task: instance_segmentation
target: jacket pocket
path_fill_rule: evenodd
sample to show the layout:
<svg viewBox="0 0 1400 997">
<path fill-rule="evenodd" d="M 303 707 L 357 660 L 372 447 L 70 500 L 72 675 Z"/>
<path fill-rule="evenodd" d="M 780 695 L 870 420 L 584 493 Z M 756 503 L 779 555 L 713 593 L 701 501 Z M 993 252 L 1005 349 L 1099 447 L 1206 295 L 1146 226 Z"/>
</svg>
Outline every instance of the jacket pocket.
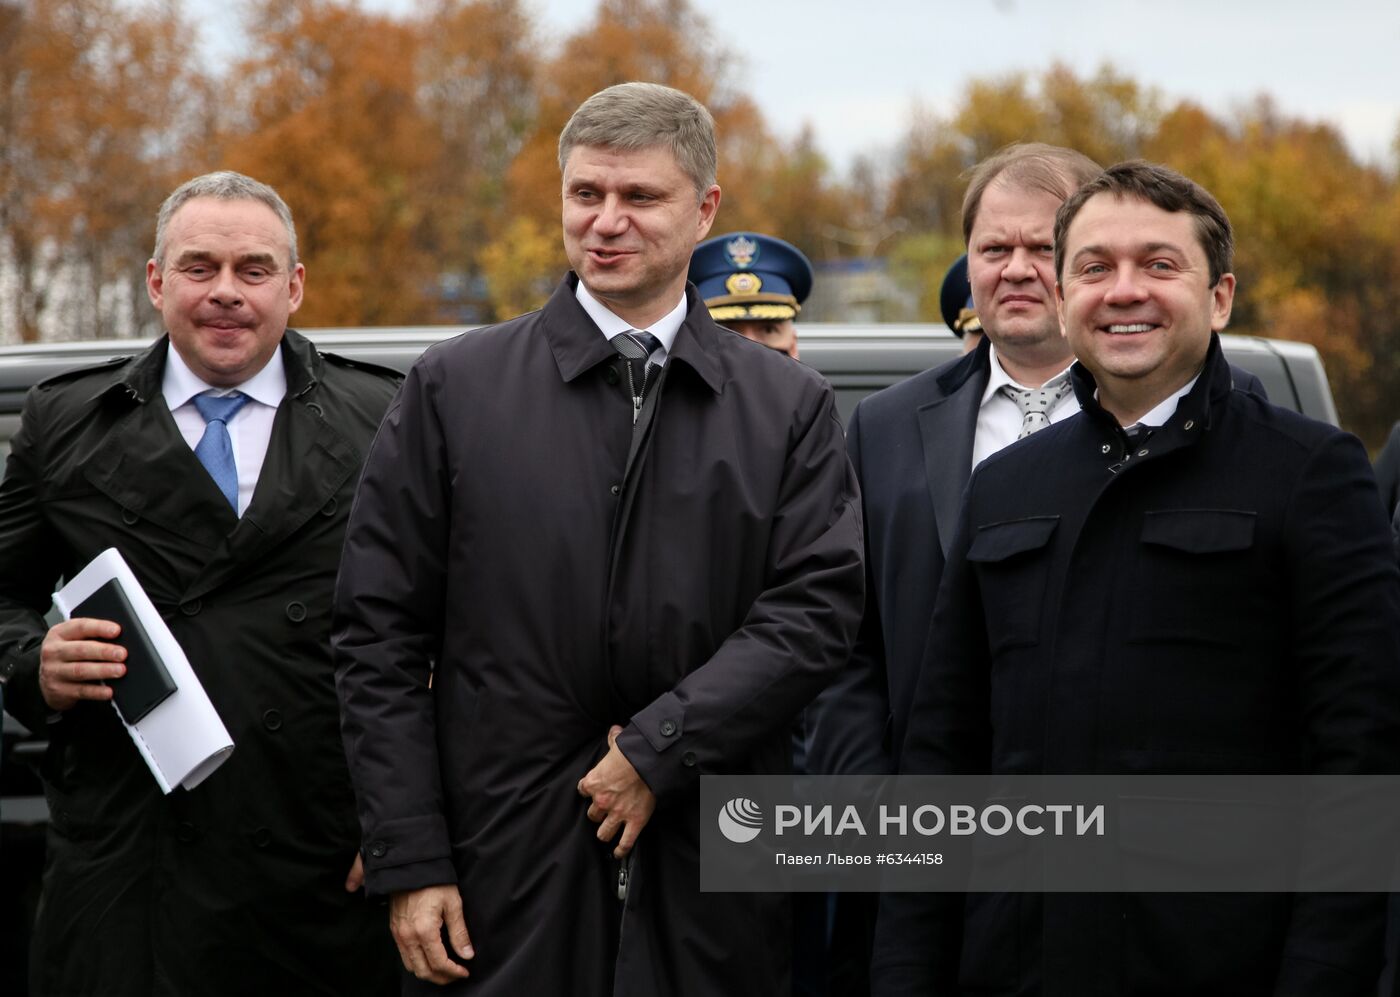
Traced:
<svg viewBox="0 0 1400 997">
<path fill-rule="evenodd" d="M 1133 599 L 1129 639 L 1134 642 L 1179 642 L 1233 646 L 1241 644 L 1241 632 L 1236 618 L 1244 603 L 1252 600 L 1256 512 L 1219 509 L 1187 509 L 1147 512 L 1142 528 L 1136 584 L 1130 589 Z"/>
<path fill-rule="evenodd" d="M 967 555 L 977 576 L 988 627 L 989 646 L 993 654 L 1008 647 L 1038 644 L 1048 566 L 1048 547 L 1059 522 L 1059 516 L 1046 516 L 989 524 L 978 528 Z"/>
</svg>

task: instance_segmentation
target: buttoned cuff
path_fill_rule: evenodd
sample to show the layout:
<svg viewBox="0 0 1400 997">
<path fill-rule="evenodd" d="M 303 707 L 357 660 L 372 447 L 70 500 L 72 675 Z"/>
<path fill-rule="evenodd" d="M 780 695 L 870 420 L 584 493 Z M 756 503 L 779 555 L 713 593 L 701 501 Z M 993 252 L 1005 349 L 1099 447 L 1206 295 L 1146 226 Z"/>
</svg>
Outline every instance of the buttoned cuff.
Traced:
<svg viewBox="0 0 1400 997">
<path fill-rule="evenodd" d="M 365 881 L 366 896 L 371 899 L 386 897 L 392 894 L 441 885 L 458 885 L 458 878 L 455 868 L 449 859 L 439 859 L 392 867 L 372 873 L 367 871 Z"/>
<path fill-rule="evenodd" d="M 631 722 L 617 738 L 617 746 L 656 797 L 661 800 L 694 783 L 699 774 L 699 757 L 693 747 L 694 738 L 685 737 L 684 708 L 676 694 L 667 692 L 633 716 Z"/>
<path fill-rule="evenodd" d="M 4 664 L 6 675 L 4 694 L 4 709 L 17 719 L 32 732 L 42 735 L 53 714 L 44 700 L 39 682 L 40 654 L 43 636 L 21 643 L 8 652 L 8 659 Z"/>
<path fill-rule="evenodd" d="M 360 851 L 364 862 L 367 894 L 375 895 L 456 881 L 445 818 L 439 813 L 387 821 L 364 832 Z"/>
</svg>

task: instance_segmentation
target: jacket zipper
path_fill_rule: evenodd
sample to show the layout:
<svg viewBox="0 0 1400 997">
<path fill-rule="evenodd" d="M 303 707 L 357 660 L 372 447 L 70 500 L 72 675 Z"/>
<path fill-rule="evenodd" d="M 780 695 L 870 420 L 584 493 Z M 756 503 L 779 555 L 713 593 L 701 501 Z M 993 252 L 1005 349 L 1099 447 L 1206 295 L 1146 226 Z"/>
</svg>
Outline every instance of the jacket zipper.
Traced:
<svg viewBox="0 0 1400 997">
<path fill-rule="evenodd" d="M 634 405 L 633 421 L 634 427 L 638 421 L 643 404 L 644 394 L 649 381 L 652 365 L 648 362 L 644 367 L 643 379 L 640 391 L 636 388 L 632 361 L 626 361 L 629 389 L 631 391 Z"/>
<path fill-rule="evenodd" d="M 632 860 L 632 853 L 620 860 L 617 884 L 617 894 L 622 907 L 619 919 L 619 929 L 617 953 L 619 959 L 622 952 L 626 921 L 627 902 L 630 891 L 630 867 Z"/>
</svg>

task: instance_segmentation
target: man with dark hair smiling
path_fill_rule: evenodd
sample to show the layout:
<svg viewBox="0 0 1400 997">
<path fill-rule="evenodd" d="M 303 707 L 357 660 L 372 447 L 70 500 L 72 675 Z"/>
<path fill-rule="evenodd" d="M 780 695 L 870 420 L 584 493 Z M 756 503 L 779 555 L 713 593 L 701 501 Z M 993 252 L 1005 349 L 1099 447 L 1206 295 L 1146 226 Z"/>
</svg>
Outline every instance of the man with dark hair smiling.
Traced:
<svg viewBox="0 0 1400 997">
<path fill-rule="evenodd" d="M 1235 287 L 1230 223 L 1215 198 L 1190 180 L 1163 167 L 1136 162 L 1111 167 L 1065 201 L 1055 224 L 1056 291 L 1062 328 L 1079 361 L 1071 372 L 1082 412 L 982 462 L 969 483 L 919 679 L 900 771 L 912 773 L 1356 774 L 1394 772 L 1400 760 L 1400 584 L 1365 451 L 1353 436 L 1279 408 L 1234 386 L 1217 337 L 1229 319 Z M 1122 894 L 887 895 L 882 902 L 874 974 L 879 995 L 942 993 L 1158 995 L 1373 994 L 1380 968 L 1384 894 Z"/>
</svg>

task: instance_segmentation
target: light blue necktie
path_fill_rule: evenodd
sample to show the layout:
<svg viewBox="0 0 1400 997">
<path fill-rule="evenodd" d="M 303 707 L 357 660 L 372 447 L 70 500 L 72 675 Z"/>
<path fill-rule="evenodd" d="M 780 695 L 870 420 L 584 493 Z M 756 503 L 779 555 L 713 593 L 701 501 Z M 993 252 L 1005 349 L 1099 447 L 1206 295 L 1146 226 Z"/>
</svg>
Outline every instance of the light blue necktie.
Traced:
<svg viewBox="0 0 1400 997">
<path fill-rule="evenodd" d="M 193 398 L 194 404 L 206 422 L 206 430 L 193 452 L 207 470 L 236 513 L 238 508 L 238 477 L 227 423 L 250 399 L 244 394 L 236 392 L 225 396 L 198 395 Z"/>
</svg>

